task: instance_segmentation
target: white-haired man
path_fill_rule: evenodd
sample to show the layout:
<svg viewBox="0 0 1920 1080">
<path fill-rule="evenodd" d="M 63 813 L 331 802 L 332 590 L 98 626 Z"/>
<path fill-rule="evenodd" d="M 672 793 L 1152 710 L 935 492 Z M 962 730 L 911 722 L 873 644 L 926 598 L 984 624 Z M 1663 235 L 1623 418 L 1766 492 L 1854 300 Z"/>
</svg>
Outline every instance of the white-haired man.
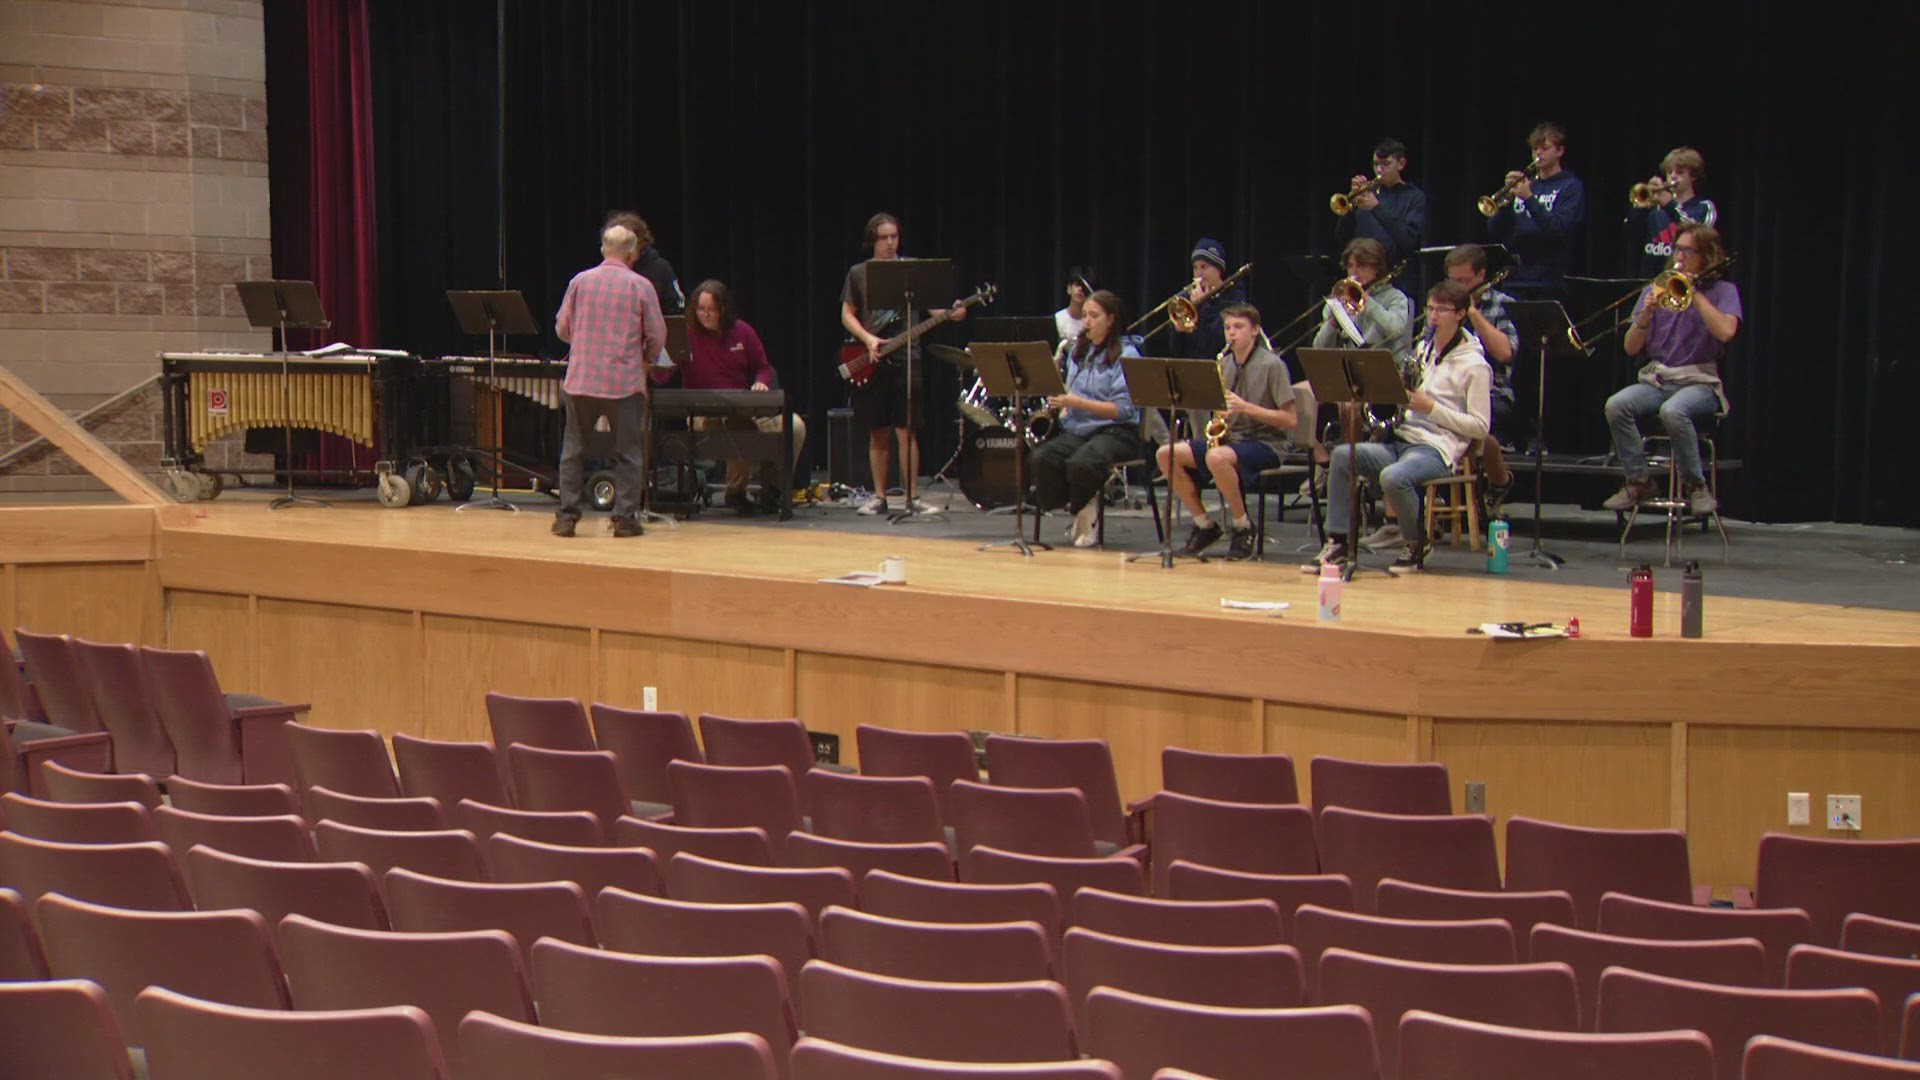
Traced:
<svg viewBox="0 0 1920 1080">
<path fill-rule="evenodd" d="M 657 355 L 665 344 L 665 324 L 655 287 L 631 268 L 640 250 L 635 232 L 622 225 L 610 225 L 601 234 L 601 263 L 572 277 L 556 318 L 556 335 L 571 346 L 565 382 L 565 426 L 560 464 L 560 506 L 551 529 L 556 536 L 573 537 L 582 509 L 587 433 L 605 425 L 613 440 L 617 494 L 612 516 L 614 537 L 640 536 L 639 504 L 644 483 L 642 425 L 648 382 L 646 358 Z"/>
</svg>

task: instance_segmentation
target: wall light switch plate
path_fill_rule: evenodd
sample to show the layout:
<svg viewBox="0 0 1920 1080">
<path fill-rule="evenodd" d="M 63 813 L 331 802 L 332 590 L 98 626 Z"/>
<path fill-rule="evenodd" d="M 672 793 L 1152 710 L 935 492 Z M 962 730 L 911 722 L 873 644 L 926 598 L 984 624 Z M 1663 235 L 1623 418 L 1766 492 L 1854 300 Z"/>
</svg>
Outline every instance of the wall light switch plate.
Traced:
<svg viewBox="0 0 1920 1080">
<path fill-rule="evenodd" d="M 1809 792 L 1789 792 L 1787 796 L 1787 826 L 1810 826 L 1811 801 Z"/>
<path fill-rule="evenodd" d="M 648 686 L 643 689 L 643 709 L 647 711 L 658 711 L 658 696 L 657 687 Z"/>
<path fill-rule="evenodd" d="M 1827 799 L 1827 829 L 1839 831 L 1860 831 L 1862 827 L 1861 806 L 1861 795 L 1838 795 L 1828 794 Z"/>
<path fill-rule="evenodd" d="M 1469 781 L 1465 783 L 1464 806 L 1464 813 L 1485 813 L 1487 808 L 1486 797 L 1486 783 L 1481 781 Z"/>
</svg>

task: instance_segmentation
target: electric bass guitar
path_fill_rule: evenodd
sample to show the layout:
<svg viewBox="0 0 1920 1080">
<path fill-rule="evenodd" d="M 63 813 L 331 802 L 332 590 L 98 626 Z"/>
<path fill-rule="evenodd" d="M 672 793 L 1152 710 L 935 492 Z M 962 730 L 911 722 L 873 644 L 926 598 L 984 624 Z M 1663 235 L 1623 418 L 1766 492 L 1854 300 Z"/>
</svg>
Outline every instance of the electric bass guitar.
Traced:
<svg viewBox="0 0 1920 1080">
<path fill-rule="evenodd" d="M 900 334 L 887 338 L 870 355 L 866 347 L 856 340 L 843 345 L 837 370 L 843 379 L 855 385 L 864 385 L 874 377 L 879 365 L 894 353 L 951 318 L 951 307 L 938 311 Z M 984 284 L 975 292 L 958 303 L 959 307 L 966 310 L 978 305 L 991 303 L 997 295 L 997 287 L 991 284 Z"/>
</svg>

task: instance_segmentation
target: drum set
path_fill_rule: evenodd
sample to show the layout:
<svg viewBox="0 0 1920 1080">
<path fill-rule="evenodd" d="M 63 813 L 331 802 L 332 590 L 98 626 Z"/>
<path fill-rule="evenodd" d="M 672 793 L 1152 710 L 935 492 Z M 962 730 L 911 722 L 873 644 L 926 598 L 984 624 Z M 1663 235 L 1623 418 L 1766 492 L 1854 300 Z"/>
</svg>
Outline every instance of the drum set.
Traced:
<svg viewBox="0 0 1920 1080">
<path fill-rule="evenodd" d="M 1014 505 L 1018 496 L 1016 465 L 1018 414 L 1013 399 L 990 395 L 982 379 L 973 371 L 966 351 L 933 344 L 928 353 L 961 367 L 963 376 L 973 374 L 971 383 L 956 402 L 961 428 L 958 453 L 943 472 L 953 477 L 963 497 L 982 510 Z M 1027 398 L 1025 442 L 1028 453 L 1052 436 L 1058 418 L 1046 410 L 1045 398 Z"/>
</svg>

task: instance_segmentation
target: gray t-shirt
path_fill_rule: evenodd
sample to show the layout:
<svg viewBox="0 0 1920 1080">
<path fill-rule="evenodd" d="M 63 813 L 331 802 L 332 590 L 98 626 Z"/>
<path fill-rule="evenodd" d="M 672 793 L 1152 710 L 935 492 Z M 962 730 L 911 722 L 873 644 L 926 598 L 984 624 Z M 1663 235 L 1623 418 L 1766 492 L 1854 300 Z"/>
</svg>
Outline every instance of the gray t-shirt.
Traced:
<svg viewBox="0 0 1920 1080">
<path fill-rule="evenodd" d="M 1230 349 L 1218 362 L 1225 389 L 1262 408 L 1278 409 L 1295 400 L 1289 368 L 1284 359 L 1257 342 L 1244 364 L 1238 362 Z M 1266 444 L 1283 457 L 1289 449 L 1289 432 L 1246 415 L 1233 415 L 1228 418 L 1227 442 L 1256 441 Z M 1202 431 L 1210 416 L 1197 410 L 1191 417 L 1194 432 Z"/>
</svg>

